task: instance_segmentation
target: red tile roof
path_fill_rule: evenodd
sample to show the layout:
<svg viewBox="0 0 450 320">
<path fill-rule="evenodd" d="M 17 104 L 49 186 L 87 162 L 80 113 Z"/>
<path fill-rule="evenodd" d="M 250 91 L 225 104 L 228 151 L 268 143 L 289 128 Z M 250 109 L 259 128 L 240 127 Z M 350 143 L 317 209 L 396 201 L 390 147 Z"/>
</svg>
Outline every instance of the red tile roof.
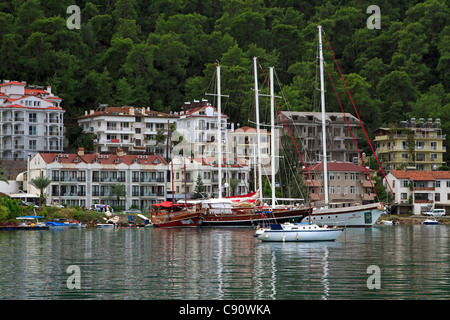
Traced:
<svg viewBox="0 0 450 320">
<path fill-rule="evenodd" d="M 127 155 L 119 156 L 116 154 L 97 154 L 85 153 L 82 157 L 75 153 L 68 153 L 61 152 L 57 153 L 39 153 L 40 155 L 46 163 L 53 163 L 57 156 L 61 163 L 79 163 L 74 161 L 77 157 L 80 161 L 78 162 L 91 163 L 95 163 L 94 160 L 96 158 L 99 164 L 118 164 L 123 163 L 127 165 L 131 165 L 136 158 L 139 164 L 144 164 L 148 165 L 161 163 L 167 165 L 167 162 L 159 155 Z M 115 162 L 118 157 L 121 162 Z M 158 160 L 158 163 L 155 163 L 155 160 Z M 62 154 L 62 157 L 58 156 Z"/>
<path fill-rule="evenodd" d="M 16 85 L 26 86 L 26 84 L 21 82 L 15 81 L 11 81 L 9 82 L 8 82 L 0 84 L 0 86 Z"/>
<path fill-rule="evenodd" d="M 415 181 L 430 181 L 438 179 L 450 179 L 450 171 L 417 171 L 413 170 L 409 171 L 393 170 L 389 172 L 392 173 L 396 178 L 401 179 L 409 179 Z"/>
<path fill-rule="evenodd" d="M 244 127 L 242 127 L 235 130 L 235 132 L 256 133 L 257 133 L 257 129 L 252 127 L 246 126 Z M 263 133 L 268 133 L 268 131 L 264 129 L 260 129 L 260 132 Z"/>
<path fill-rule="evenodd" d="M 104 115 L 113 116 L 137 116 L 158 117 L 174 117 L 178 118 L 178 116 L 174 116 L 174 115 L 161 112 L 153 110 L 147 111 L 146 109 L 144 112 L 140 113 L 135 111 L 134 115 L 130 114 L 130 106 L 125 106 L 121 107 L 108 107 L 104 109 L 106 110 L 96 111 L 90 114 L 80 116 L 75 119 L 80 119 L 98 116 Z M 134 108 L 137 109 L 141 109 L 139 108 Z"/>
</svg>

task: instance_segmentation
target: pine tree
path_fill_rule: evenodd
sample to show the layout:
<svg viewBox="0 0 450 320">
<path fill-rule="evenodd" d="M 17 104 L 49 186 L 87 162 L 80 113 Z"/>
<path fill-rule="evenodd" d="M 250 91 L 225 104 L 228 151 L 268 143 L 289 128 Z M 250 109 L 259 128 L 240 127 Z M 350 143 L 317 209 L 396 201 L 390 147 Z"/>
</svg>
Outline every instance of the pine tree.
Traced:
<svg viewBox="0 0 450 320">
<path fill-rule="evenodd" d="M 193 196 L 195 199 L 202 198 L 205 196 L 205 187 L 204 185 L 200 174 L 198 174 L 197 178 L 196 185 Z"/>
</svg>

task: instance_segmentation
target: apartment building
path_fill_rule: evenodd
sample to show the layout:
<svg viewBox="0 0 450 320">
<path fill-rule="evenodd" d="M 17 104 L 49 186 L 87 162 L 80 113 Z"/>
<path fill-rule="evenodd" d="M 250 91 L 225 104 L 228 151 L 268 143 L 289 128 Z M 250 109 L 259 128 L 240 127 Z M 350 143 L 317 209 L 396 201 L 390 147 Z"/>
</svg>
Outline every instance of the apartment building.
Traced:
<svg viewBox="0 0 450 320">
<path fill-rule="evenodd" d="M 39 151 L 53 151 L 58 152 L 63 150 L 63 141 L 64 111 L 60 106 L 62 99 L 53 94 L 50 86 L 45 87 L 33 86 L 28 86 L 26 82 L 10 81 L 4 80 L 0 87 L 0 160 L 7 160 L 22 161 L 27 159 L 28 155 L 34 156 Z"/>
<path fill-rule="evenodd" d="M 396 213 L 408 213 L 410 210 L 412 214 L 419 214 L 432 208 L 446 209 L 448 215 L 450 211 L 450 171 L 437 171 L 399 170 L 392 170 L 387 175 L 387 179 L 394 194 L 394 200 L 396 204 Z"/>
<path fill-rule="evenodd" d="M 364 204 L 369 203 L 376 199 L 373 189 L 364 167 L 352 163 L 344 162 L 327 162 L 328 182 L 328 193 L 329 201 L 333 203 L 342 203 L 350 205 L 355 203 Z M 305 169 L 304 174 L 305 183 L 308 189 L 309 199 L 312 201 L 324 200 L 324 176 L 323 163 L 319 163 L 307 167 L 314 185 L 309 179 Z M 368 174 L 375 174 L 375 170 L 367 169 Z M 316 193 L 316 188 L 321 197 Z"/>
<path fill-rule="evenodd" d="M 176 114 L 180 117 L 177 120 L 177 133 L 183 136 L 183 140 L 191 144 L 191 151 L 195 157 L 213 157 L 218 155 L 218 141 L 217 137 L 218 127 L 218 114 L 217 109 L 212 106 L 207 100 L 204 99 L 200 101 L 195 99 L 193 102 L 185 102 L 180 112 Z M 222 154 L 225 155 L 227 142 L 228 138 L 227 134 L 228 116 L 222 113 L 221 116 L 221 128 L 222 150 Z"/>
<path fill-rule="evenodd" d="M 204 187 L 204 196 L 208 198 L 213 197 L 217 198 L 219 185 L 217 157 L 205 157 L 197 158 L 191 157 L 175 156 L 169 164 L 169 169 L 173 171 L 173 187 L 174 199 L 184 199 L 185 190 L 188 199 L 192 198 L 196 187 L 199 174 Z M 222 175 L 223 197 L 230 196 L 241 195 L 249 193 L 249 183 L 250 167 L 245 160 L 239 159 L 223 158 L 222 165 Z M 168 183 L 168 198 L 172 198 L 172 183 Z"/>
<path fill-rule="evenodd" d="M 306 164 L 311 164 L 323 161 L 322 155 L 323 151 L 322 122 L 322 116 L 321 112 L 301 112 L 281 111 L 282 115 L 278 114 L 275 120 L 276 125 L 282 126 L 281 135 L 290 136 L 285 126 L 285 121 L 288 126 L 291 133 L 297 141 L 298 147 Z M 358 153 L 348 126 L 350 126 L 353 135 L 357 142 L 357 130 L 360 125 L 358 119 L 349 113 L 344 114 L 348 121 L 348 125 L 343 114 L 339 113 L 325 112 L 326 129 L 327 155 L 329 161 L 348 162 L 352 162 L 354 157 L 358 157 Z"/>
<path fill-rule="evenodd" d="M 97 110 L 86 111 L 84 115 L 77 118 L 78 124 L 82 127 L 83 132 L 96 134 L 97 138 L 95 139 L 96 147 L 96 152 L 115 152 L 121 148 L 125 153 L 132 152 L 137 152 L 160 155 L 166 158 L 169 156 L 168 149 L 167 133 L 170 125 L 178 119 L 178 116 L 151 110 L 148 108 L 138 108 L 130 106 L 116 107 L 109 107 L 105 105 L 101 105 Z M 161 135 L 165 136 L 160 140 Z"/>
<path fill-rule="evenodd" d="M 425 122 L 422 118 L 417 121 L 414 117 L 410 120 L 401 122 L 396 126 L 389 128 L 380 128 L 374 131 L 375 140 L 376 153 L 384 170 L 391 170 L 400 169 L 403 167 L 414 167 L 420 171 L 428 171 L 435 170 L 440 166 L 445 164 L 443 156 L 446 151 L 445 142 L 446 137 L 442 133 L 440 119 L 429 119 Z"/>
<path fill-rule="evenodd" d="M 166 200 L 167 171 L 168 167 L 167 162 L 159 155 L 126 155 L 120 148 L 115 154 L 87 153 L 80 147 L 76 153 L 49 153 L 39 152 L 30 160 L 28 179 L 28 193 L 39 194 L 39 190 L 32 186 L 29 181 L 37 176 L 45 176 L 52 180 L 51 184 L 46 188 L 45 192 L 48 196 L 47 203 L 53 203 L 66 204 L 72 206 L 84 206 L 89 207 L 95 204 L 108 204 L 114 206 L 119 206 L 123 209 L 128 209 L 132 204 L 143 210 L 149 210 L 152 204 L 159 203 Z M 126 196 L 121 196 L 118 201 L 113 189 L 118 183 L 125 186 Z"/>
</svg>

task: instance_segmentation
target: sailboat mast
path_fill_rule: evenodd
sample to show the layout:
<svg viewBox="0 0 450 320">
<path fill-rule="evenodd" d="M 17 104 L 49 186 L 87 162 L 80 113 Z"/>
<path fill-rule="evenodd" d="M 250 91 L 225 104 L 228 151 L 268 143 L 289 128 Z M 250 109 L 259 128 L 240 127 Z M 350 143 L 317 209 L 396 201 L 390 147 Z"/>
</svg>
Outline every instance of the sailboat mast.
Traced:
<svg viewBox="0 0 450 320">
<path fill-rule="evenodd" d="M 272 187 L 272 209 L 276 208 L 275 207 L 275 151 L 275 126 L 274 103 L 274 96 L 273 73 L 273 67 L 270 67 L 270 97 L 271 101 L 270 106 L 271 104 L 271 165 Z"/>
<path fill-rule="evenodd" d="M 322 133 L 323 155 L 324 179 L 323 177 L 324 185 L 324 197 L 326 205 L 328 205 L 328 183 L 327 162 L 326 139 L 326 134 L 325 111 L 325 92 L 324 87 L 323 64 L 323 59 L 322 40 L 321 35 L 322 31 L 321 30 L 322 28 L 319 24 L 318 28 L 319 38 L 319 49 L 320 71 L 321 102 L 322 120 Z"/>
<path fill-rule="evenodd" d="M 217 105 L 218 119 L 217 136 L 218 142 L 217 140 L 218 146 L 218 183 L 219 199 L 222 198 L 222 143 L 221 122 L 221 94 L 220 73 L 220 67 L 218 63 L 217 65 L 217 97 L 218 101 Z"/>
<path fill-rule="evenodd" d="M 262 185 L 262 181 L 261 158 L 261 138 L 260 129 L 259 106 L 259 92 L 258 88 L 257 69 L 257 57 L 253 57 L 254 63 L 254 72 L 255 92 L 256 114 L 256 119 L 257 141 L 257 149 L 256 147 L 258 154 L 258 184 L 260 201 L 262 204 L 263 198 Z"/>
</svg>

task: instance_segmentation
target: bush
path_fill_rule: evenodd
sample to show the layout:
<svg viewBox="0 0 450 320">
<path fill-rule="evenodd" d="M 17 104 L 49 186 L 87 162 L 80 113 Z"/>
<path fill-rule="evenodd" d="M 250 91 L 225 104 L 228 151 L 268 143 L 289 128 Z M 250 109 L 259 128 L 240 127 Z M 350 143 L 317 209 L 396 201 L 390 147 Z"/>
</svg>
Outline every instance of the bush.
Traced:
<svg viewBox="0 0 450 320">
<path fill-rule="evenodd" d="M 24 208 L 20 206 L 18 200 L 9 198 L 10 197 L 0 197 L 0 206 L 2 206 L 6 207 L 9 211 L 8 218 L 6 219 L 14 219 L 21 215 L 22 211 L 23 213 Z"/>
<path fill-rule="evenodd" d="M 9 218 L 10 212 L 9 208 L 4 206 L 0 206 L 0 221 L 8 220 Z"/>
</svg>

